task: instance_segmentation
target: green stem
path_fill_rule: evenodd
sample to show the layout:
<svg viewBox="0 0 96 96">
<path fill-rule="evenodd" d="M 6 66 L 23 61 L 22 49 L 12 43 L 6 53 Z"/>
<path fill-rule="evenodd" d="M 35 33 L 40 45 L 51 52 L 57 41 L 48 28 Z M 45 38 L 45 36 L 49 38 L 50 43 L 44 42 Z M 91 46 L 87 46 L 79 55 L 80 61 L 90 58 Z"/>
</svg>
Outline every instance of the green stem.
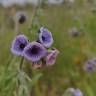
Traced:
<svg viewBox="0 0 96 96">
<path fill-rule="evenodd" d="M 22 57 L 20 63 L 20 70 L 22 70 L 23 60 L 24 62 L 24 57 Z"/>
</svg>

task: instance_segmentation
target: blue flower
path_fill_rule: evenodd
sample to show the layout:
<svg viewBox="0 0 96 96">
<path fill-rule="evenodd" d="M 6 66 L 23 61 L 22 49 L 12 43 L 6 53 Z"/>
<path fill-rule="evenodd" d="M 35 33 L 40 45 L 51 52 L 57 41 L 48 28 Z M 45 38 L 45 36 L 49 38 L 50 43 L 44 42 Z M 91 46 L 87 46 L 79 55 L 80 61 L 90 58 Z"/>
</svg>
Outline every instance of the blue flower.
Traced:
<svg viewBox="0 0 96 96">
<path fill-rule="evenodd" d="M 83 94 L 80 89 L 76 88 L 77 89 L 73 88 L 68 88 L 65 92 L 64 94 L 70 94 L 70 95 L 75 96 L 83 96 Z M 67 95 L 63 95 L 66 96 L 67 96 Z M 68 96 L 69 96 L 69 95 L 68 95 Z"/>
<path fill-rule="evenodd" d="M 43 43 L 43 46 L 47 48 L 51 47 L 51 46 L 53 43 L 53 38 L 51 32 L 48 32 L 50 31 L 45 28 L 41 27 L 39 33 L 39 41 L 42 45 Z"/>
<path fill-rule="evenodd" d="M 22 35 L 18 35 L 13 41 L 12 43 L 11 52 L 16 55 L 21 56 L 23 56 L 23 54 L 22 54 L 25 47 L 28 43 L 28 40 L 26 36 Z"/>
<path fill-rule="evenodd" d="M 37 42 L 31 42 L 33 43 L 29 43 L 24 49 L 24 52 L 23 53 L 25 58 L 33 62 L 36 62 L 43 58 L 46 54 L 46 49 L 43 47 L 44 46 Z"/>
<path fill-rule="evenodd" d="M 88 72 L 93 72 L 96 68 L 96 59 L 91 59 L 87 61 L 86 61 L 84 65 L 84 70 Z"/>
</svg>

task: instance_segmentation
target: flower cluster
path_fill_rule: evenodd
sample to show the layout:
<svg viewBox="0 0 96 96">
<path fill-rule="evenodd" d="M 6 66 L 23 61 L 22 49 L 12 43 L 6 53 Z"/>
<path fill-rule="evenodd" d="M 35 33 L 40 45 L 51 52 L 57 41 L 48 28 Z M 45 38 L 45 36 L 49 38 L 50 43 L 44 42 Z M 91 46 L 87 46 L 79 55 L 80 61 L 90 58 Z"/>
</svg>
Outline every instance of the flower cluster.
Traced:
<svg viewBox="0 0 96 96">
<path fill-rule="evenodd" d="M 51 47 L 53 43 L 53 38 L 51 32 L 47 29 L 43 27 L 41 27 L 38 33 L 38 39 L 36 41 L 30 42 L 29 41 L 26 36 L 22 35 L 19 35 L 13 40 L 11 50 L 12 53 L 18 56 L 22 56 L 26 59 L 33 62 L 35 65 L 39 63 L 38 62 L 42 61 L 44 63 L 47 65 L 52 65 L 54 64 L 59 53 L 59 52 L 58 50 L 54 48 L 55 49 L 51 48 Z"/>
</svg>

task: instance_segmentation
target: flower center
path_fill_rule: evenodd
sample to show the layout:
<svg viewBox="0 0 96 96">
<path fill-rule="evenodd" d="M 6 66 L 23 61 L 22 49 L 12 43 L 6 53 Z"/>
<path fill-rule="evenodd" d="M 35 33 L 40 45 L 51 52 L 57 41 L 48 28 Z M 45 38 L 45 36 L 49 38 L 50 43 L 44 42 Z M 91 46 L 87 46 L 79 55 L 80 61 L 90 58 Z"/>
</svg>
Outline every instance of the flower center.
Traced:
<svg viewBox="0 0 96 96">
<path fill-rule="evenodd" d="M 46 41 L 46 37 L 42 36 L 42 40 L 45 41 Z"/>
<path fill-rule="evenodd" d="M 23 44 L 20 44 L 20 49 L 24 49 L 25 45 L 26 44 L 21 43 Z"/>
<path fill-rule="evenodd" d="M 36 53 L 37 55 L 39 51 L 37 47 L 35 46 L 31 49 L 31 53 L 35 55 Z"/>
</svg>

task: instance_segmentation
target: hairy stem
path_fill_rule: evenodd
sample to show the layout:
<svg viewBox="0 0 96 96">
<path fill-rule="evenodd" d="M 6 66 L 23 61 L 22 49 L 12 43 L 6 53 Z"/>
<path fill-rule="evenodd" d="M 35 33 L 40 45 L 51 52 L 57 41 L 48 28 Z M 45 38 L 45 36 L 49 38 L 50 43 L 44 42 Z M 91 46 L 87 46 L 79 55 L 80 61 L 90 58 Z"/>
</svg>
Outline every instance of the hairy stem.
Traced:
<svg viewBox="0 0 96 96">
<path fill-rule="evenodd" d="M 22 57 L 20 63 L 20 70 L 22 70 L 23 60 L 24 62 L 24 57 Z"/>
</svg>

